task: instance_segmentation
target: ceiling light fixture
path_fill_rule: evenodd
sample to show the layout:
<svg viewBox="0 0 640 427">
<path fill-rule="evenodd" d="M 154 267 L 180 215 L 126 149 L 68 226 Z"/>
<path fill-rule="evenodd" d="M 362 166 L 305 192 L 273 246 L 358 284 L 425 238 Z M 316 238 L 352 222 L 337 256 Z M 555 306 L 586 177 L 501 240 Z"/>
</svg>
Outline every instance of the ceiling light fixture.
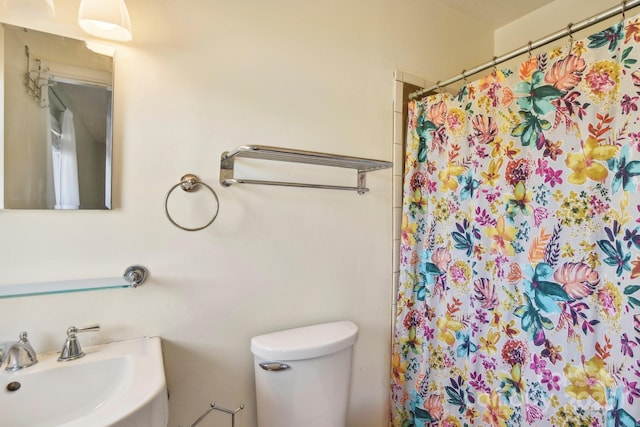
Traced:
<svg viewBox="0 0 640 427">
<path fill-rule="evenodd" d="M 113 46 L 87 41 L 85 41 L 85 44 L 88 49 L 96 53 L 107 56 L 112 57 L 115 55 L 116 48 Z"/>
<path fill-rule="evenodd" d="M 24 14 L 30 17 L 45 18 L 51 18 L 55 16 L 55 9 L 54 0 L 0 0 L 0 7 L 20 14 Z"/>
<path fill-rule="evenodd" d="M 89 34 L 102 38 L 120 41 L 128 41 L 132 39 L 131 24 L 129 14 L 124 0 L 81 0 L 79 9 L 78 22 L 81 28 Z"/>
</svg>

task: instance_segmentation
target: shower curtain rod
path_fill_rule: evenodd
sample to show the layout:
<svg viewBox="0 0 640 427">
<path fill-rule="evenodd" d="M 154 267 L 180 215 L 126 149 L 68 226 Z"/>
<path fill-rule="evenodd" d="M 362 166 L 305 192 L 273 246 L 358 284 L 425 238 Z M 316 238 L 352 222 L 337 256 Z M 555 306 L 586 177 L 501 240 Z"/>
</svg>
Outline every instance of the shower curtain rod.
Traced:
<svg viewBox="0 0 640 427">
<path fill-rule="evenodd" d="M 593 16 L 575 24 L 568 24 L 567 28 L 547 36 L 534 42 L 530 42 L 526 45 L 520 48 L 499 57 L 495 57 L 490 61 L 469 70 L 465 70 L 460 74 L 444 81 L 440 81 L 435 85 L 420 90 L 410 94 L 409 99 L 413 100 L 423 95 L 434 91 L 461 80 L 463 80 L 472 75 L 488 69 L 528 52 L 572 34 L 576 32 L 589 27 L 619 14 L 623 14 L 628 10 L 640 5 L 640 0 L 628 0 L 599 14 Z"/>
</svg>

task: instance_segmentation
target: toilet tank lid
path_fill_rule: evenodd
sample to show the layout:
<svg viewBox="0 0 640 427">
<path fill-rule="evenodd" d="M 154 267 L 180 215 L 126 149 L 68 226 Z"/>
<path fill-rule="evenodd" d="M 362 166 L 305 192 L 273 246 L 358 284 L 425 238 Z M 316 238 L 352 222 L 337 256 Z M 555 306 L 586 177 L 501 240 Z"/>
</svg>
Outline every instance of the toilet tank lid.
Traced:
<svg viewBox="0 0 640 427">
<path fill-rule="evenodd" d="M 318 357 L 338 352 L 351 346 L 356 342 L 358 334 L 358 328 L 356 324 L 350 321 L 339 321 L 291 329 L 257 336 L 251 339 L 251 350 L 253 354 L 264 359 L 289 360 L 300 360 Z"/>
</svg>

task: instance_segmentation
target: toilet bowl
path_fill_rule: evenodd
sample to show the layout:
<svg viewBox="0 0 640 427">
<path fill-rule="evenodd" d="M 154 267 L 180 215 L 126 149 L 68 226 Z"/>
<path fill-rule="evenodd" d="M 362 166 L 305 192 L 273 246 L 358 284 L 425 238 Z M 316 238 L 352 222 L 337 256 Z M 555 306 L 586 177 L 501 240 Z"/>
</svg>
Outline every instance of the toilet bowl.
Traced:
<svg viewBox="0 0 640 427">
<path fill-rule="evenodd" d="M 351 321 L 338 321 L 275 332 L 254 337 L 251 341 L 251 350 L 254 355 L 254 364 L 258 422 L 258 427 L 344 427 L 346 422 L 351 370 L 352 349 L 357 339 L 358 327 Z"/>
</svg>

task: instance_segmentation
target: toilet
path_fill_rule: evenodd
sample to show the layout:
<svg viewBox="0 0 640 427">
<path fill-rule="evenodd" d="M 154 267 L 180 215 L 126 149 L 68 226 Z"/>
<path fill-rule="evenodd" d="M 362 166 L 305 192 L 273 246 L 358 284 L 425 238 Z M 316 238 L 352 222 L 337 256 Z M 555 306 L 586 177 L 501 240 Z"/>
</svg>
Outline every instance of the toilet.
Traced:
<svg viewBox="0 0 640 427">
<path fill-rule="evenodd" d="M 275 332 L 251 338 L 251 350 L 254 356 L 255 383 L 256 391 L 258 427 L 345 427 L 350 383 L 352 351 L 358 335 L 358 326 L 351 321 L 337 321 Z"/>
</svg>

